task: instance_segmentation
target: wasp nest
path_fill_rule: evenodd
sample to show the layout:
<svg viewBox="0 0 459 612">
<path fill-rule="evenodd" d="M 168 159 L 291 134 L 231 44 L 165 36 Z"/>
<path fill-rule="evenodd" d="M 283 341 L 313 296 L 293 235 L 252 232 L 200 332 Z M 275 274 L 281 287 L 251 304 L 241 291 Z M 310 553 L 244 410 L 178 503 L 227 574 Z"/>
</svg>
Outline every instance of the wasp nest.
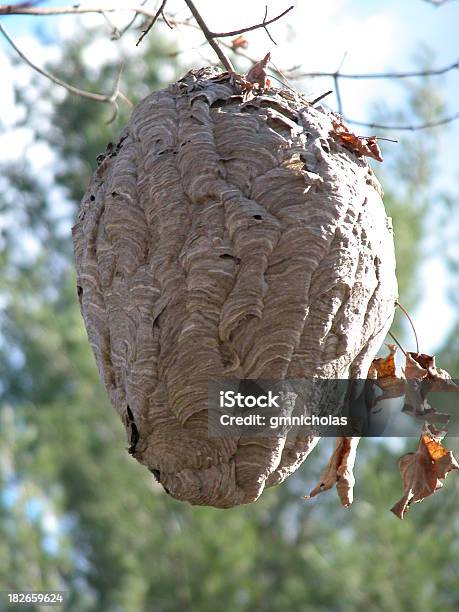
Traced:
<svg viewBox="0 0 459 612">
<path fill-rule="evenodd" d="M 320 107 L 315 109 L 300 94 L 278 89 L 242 92 L 238 83 L 209 69 L 189 72 L 183 79 L 145 98 L 134 111 L 117 144 L 106 149 L 85 196 L 73 231 L 79 299 L 91 346 L 112 403 L 127 427 L 133 456 L 152 471 L 170 495 L 197 504 L 225 508 L 257 500 L 266 486 L 276 485 L 296 470 L 312 449 L 317 438 L 209 438 L 207 418 L 208 380 L 213 378 L 268 379 L 303 378 L 363 378 L 390 325 L 393 316 L 396 287 L 392 229 L 384 210 L 380 187 L 364 157 L 348 149 L 336 135 L 336 116 Z"/>
</svg>

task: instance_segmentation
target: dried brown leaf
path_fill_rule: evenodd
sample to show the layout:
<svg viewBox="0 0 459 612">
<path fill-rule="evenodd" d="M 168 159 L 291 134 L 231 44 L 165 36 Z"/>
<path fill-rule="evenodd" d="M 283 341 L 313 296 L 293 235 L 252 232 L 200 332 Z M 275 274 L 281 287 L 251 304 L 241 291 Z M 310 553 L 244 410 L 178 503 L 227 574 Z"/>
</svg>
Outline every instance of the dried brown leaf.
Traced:
<svg viewBox="0 0 459 612">
<path fill-rule="evenodd" d="M 382 162 L 383 160 L 382 154 L 379 145 L 378 145 L 376 136 L 364 137 L 359 137 L 352 132 L 343 124 L 341 119 L 333 120 L 333 128 L 332 132 L 348 150 L 352 151 L 358 156 L 367 156 Z"/>
<path fill-rule="evenodd" d="M 459 391 L 457 385 L 453 382 L 449 373 L 445 370 L 436 366 L 435 356 L 431 356 L 426 354 L 410 352 L 406 356 L 406 362 L 405 375 L 407 379 L 412 378 L 421 378 L 429 380 L 428 391 Z"/>
<path fill-rule="evenodd" d="M 392 377 L 396 376 L 395 356 L 397 349 L 396 345 L 390 344 L 386 345 L 389 350 L 389 354 L 387 357 L 379 358 L 374 359 L 372 363 L 372 367 L 374 367 L 378 378 L 383 378 Z"/>
<path fill-rule="evenodd" d="M 247 74 L 245 78 L 249 83 L 256 83 L 262 88 L 266 88 L 266 77 L 267 77 L 265 69 L 271 58 L 269 51 L 265 57 L 254 65 Z"/>
<path fill-rule="evenodd" d="M 405 380 L 396 374 L 395 355 L 397 351 L 396 345 L 388 344 L 389 355 L 386 357 L 374 359 L 370 367 L 369 378 L 376 378 L 376 385 L 383 391 L 383 395 L 379 397 L 377 401 L 403 396 L 405 392 Z"/>
<path fill-rule="evenodd" d="M 327 465 L 322 473 L 320 480 L 318 484 L 305 499 L 309 499 L 316 496 L 320 493 L 330 489 L 336 484 L 337 491 L 343 506 L 347 507 L 351 505 L 353 501 L 353 488 L 355 484 L 355 480 L 353 472 L 356 456 L 356 451 L 360 438 L 356 437 L 340 437 L 336 439 L 334 451 Z"/>
<path fill-rule="evenodd" d="M 407 453 L 399 459 L 399 467 L 405 492 L 403 497 L 390 509 L 396 516 L 403 519 L 411 504 L 420 502 L 443 486 L 443 481 L 450 471 L 459 469 L 459 465 L 451 452 L 443 447 L 439 440 L 424 432 L 419 442 L 416 452 Z"/>
<path fill-rule="evenodd" d="M 407 379 L 422 379 L 426 377 L 428 372 L 412 355 L 417 355 L 413 353 L 406 352 L 406 361 L 404 374 Z"/>
<path fill-rule="evenodd" d="M 369 150 L 371 152 L 371 156 L 378 161 L 382 162 L 383 160 L 382 153 L 377 141 L 377 136 L 372 136 L 361 140 L 362 142 L 366 142 L 366 146 Z M 370 156 L 369 154 L 364 152 L 363 154 Z"/>
</svg>

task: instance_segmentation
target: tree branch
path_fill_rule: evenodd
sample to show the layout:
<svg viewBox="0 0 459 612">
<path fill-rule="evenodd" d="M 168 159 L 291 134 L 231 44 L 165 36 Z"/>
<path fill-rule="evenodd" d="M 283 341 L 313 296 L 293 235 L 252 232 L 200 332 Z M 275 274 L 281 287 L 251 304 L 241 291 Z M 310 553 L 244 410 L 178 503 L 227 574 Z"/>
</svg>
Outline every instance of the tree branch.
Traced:
<svg viewBox="0 0 459 612">
<path fill-rule="evenodd" d="M 335 78 L 335 76 L 344 79 L 396 79 L 411 78 L 442 75 L 459 68 L 459 60 L 447 65 L 447 66 L 436 69 L 417 71 L 396 72 L 374 73 L 362 73 L 358 74 L 335 72 L 315 72 L 301 73 L 290 76 L 290 78 L 295 79 L 304 77 L 313 78 L 326 77 Z"/>
<path fill-rule="evenodd" d="M 164 16 L 164 12 L 163 12 L 167 3 L 167 0 L 162 0 L 161 4 L 159 8 L 151 21 L 147 27 L 142 33 L 137 42 L 136 45 L 137 46 L 140 44 L 143 39 L 149 32 L 152 29 L 160 15 Z"/>
<path fill-rule="evenodd" d="M 35 7 L 25 3 L 17 5 L 12 4 L 0 6 L 0 15 L 30 15 L 34 16 L 55 15 L 71 14 L 100 13 L 100 14 L 119 11 L 128 11 L 143 15 L 152 19 L 153 23 L 149 25 L 148 31 L 154 24 L 161 14 L 167 23 L 167 19 L 164 15 L 164 10 L 167 0 L 163 0 L 159 9 L 154 13 L 145 9 L 141 6 L 136 6 L 132 7 L 126 6 L 107 7 L 98 5 L 92 6 L 81 7 L 77 5 L 73 6 L 55 7 Z M 262 22 L 254 25 L 236 30 L 225 32 L 211 32 L 201 17 L 200 27 L 204 24 L 207 33 L 206 37 L 208 40 L 214 38 L 221 38 L 234 36 L 261 28 L 264 28 L 280 19 L 295 7 L 292 5 L 280 14 L 266 21 L 266 14 Z M 198 22 L 196 15 L 200 15 L 192 1 L 184 0 L 195 18 Z"/>
<path fill-rule="evenodd" d="M 335 92 L 337 104 L 338 112 L 343 115 L 343 108 L 339 85 L 339 75 L 337 72 L 333 77 Z"/>
<path fill-rule="evenodd" d="M 251 31 L 261 28 L 266 29 L 266 25 L 267 26 L 282 18 L 295 7 L 292 5 L 284 11 L 275 17 L 266 21 L 267 11 L 265 13 L 265 17 L 261 23 L 251 26 L 232 31 L 216 33 L 214 32 L 210 32 L 210 36 L 217 38 L 231 37 L 235 36 Z"/>
<path fill-rule="evenodd" d="M 140 14 L 136 12 L 130 20 L 125 26 L 119 33 L 119 38 L 121 38 L 132 26 L 136 20 L 139 15 Z M 142 0 L 141 2 L 141 6 L 144 6 L 148 0 Z"/>
<path fill-rule="evenodd" d="M 159 18 L 169 24 L 190 26 L 202 31 L 207 41 L 219 58 L 226 70 L 235 71 L 232 63 L 215 39 L 235 36 L 261 28 L 268 30 L 266 26 L 280 19 L 295 7 L 290 7 L 272 19 L 267 20 L 267 9 L 262 23 L 228 32 L 213 32 L 209 29 L 192 0 L 184 0 L 197 23 L 193 24 L 188 21 L 178 21 L 170 15 L 166 17 L 164 10 L 167 0 L 162 0 L 160 7 L 155 13 L 142 7 L 146 0 L 142 0 L 142 5 L 109 7 L 96 5 L 83 7 L 78 5 L 70 6 L 41 8 L 27 2 L 0 6 L 0 15 L 29 15 L 33 16 L 98 13 L 105 17 L 105 13 L 120 11 L 128 11 L 136 14 L 127 27 L 130 27 L 137 16 L 142 15 L 153 20 L 138 41 L 139 43 Z M 309 72 L 292 75 L 290 79 L 328 77 L 334 80 L 338 104 L 338 108 L 342 107 L 339 86 L 339 79 L 399 79 L 442 75 L 454 70 L 459 70 L 459 60 L 448 65 L 435 69 L 415 71 L 355 74 L 351 73 L 331 72 Z M 125 97 L 119 90 L 118 84 L 111 95 L 96 94 L 79 89 L 61 80 L 37 66 L 18 49 L 1 25 L 0 31 L 19 55 L 35 70 L 53 82 L 63 87 L 76 95 L 96 101 L 112 104 L 117 109 L 116 99 Z M 349 123 L 374 129 L 389 130 L 417 131 L 447 124 L 459 119 L 459 112 L 438 120 L 416 125 L 387 125 L 344 119 Z M 221 44 L 242 57 L 254 62 L 257 61 L 248 55 L 222 41 Z M 423 0 L 433 5 L 439 6 L 456 0 Z M 285 75 L 276 68 L 277 73 L 285 79 Z M 285 72 L 293 72 L 296 68 Z"/>
<path fill-rule="evenodd" d="M 330 90 L 322 94 L 308 103 L 312 106 L 313 106 L 326 97 L 332 93 L 333 93 L 333 90 Z"/>
<path fill-rule="evenodd" d="M 43 16 L 74 14 L 99 13 L 99 14 L 108 13 L 119 11 L 128 12 L 134 12 L 154 19 L 155 13 L 145 9 L 141 6 L 125 7 L 119 7 L 101 6 L 97 5 L 93 6 L 82 7 L 78 5 L 73 6 L 53 7 L 36 7 L 28 5 L 17 5 L 12 4 L 0 6 L 0 15 L 20 15 Z"/>
<path fill-rule="evenodd" d="M 397 131 L 417 131 L 437 127 L 451 123 L 459 119 L 459 112 L 455 113 L 455 114 L 442 118 L 438 120 L 415 125 L 387 125 L 375 123 L 369 123 L 353 120 L 349 118 L 343 118 L 348 123 L 365 127 L 372 129 L 390 130 Z"/>
<path fill-rule="evenodd" d="M 74 95 L 95 101 L 110 104 L 114 110 L 114 114 L 110 122 L 115 119 L 118 111 L 117 100 L 120 96 L 132 106 L 132 103 L 121 93 L 119 88 L 122 70 L 122 66 L 119 68 L 112 93 L 108 95 L 95 93 L 80 89 L 69 84 L 33 63 L 16 45 L 2 25 L 0 23 L 0 32 L 15 51 L 31 68 L 52 82 L 62 87 Z"/>
<path fill-rule="evenodd" d="M 263 21 L 264 25 L 264 29 L 267 35 L 272 42 L 277 46 L 277 42 L 274 40 L 269 31 L 266 25 L 266 21 L 268 10 L 268 5 L 266 5 L 265 8 L 265 13 Z"/>
<path fill-rule="evenodd" d="M 200 14 L 197 10 L 192 0 L 184 0 L 207 40 L 217 55 L 223 65 L 227 71 L 231 72 L 235 71 L 233 66 L 230 60 L 223 51 L 220 47 L 215 39 L 216 35 L 211 33 L 203 19 Z"/>
</svg>

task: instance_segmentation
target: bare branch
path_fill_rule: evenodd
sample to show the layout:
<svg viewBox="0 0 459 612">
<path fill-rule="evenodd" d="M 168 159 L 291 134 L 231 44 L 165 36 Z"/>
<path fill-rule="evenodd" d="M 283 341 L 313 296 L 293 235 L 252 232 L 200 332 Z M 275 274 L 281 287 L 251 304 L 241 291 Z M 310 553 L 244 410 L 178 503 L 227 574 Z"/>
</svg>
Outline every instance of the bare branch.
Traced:
<svg viewBox="0 0 459 612">
<path fill-rule="evenodd" d="M 398 306 L 403 313 L 405 315 L 409 322 L 413 332 L 416 344 L 416 353 L 419 354 L 420 352 L 420 348 L 418 336 L 416 329 L 416 328 L 412 319 L 412 318 L 407 310 L 400 302 L 396 301 L 396 306 Z"/>
<path fill-rule="evenodd" d="M 290 7 L 272 19 L 267 20 L 267 8 L 262 23 L 237 30 L 225 32 L 211 32 L 191 0 L 184 0 L 197 23 L 197 26 L 188 20 L 180 21 L 171 16 L 166 17 L 164 10 L 167 0 L 162 0 L 160 8 L 154 13 L 142 7 L 147 0 L 142 0 L 142 4 L 135 6 L 124 6 L 109 7 L 96 5 L 83 7 L 76 5 L 72 6 L 39 8 L 32 1 L 0 6 L 0 15 L 31 15 L 35 16 L 52 15 L 98 13 L 107 19 L 105 13 L 120 11 L 134 12 L 134 17 L 120 34 L 121 35 L 130 27 L 138 15 L 142 15 L 152 20 L 146 31 L 148 31 L 160 17 L 170 27 L 174 25 L 184 25 L 200 29 L 226 69 L 233 72 L 234 68 L 230 60 L 215 39 L 235 36 L 261 28 L 268 30 L 266 26 L 280 19 L 295 7 Z M 298 73 L 290 76 L 291 79 L 328 77 L 334 80 L 338 109 L 342 109 L 342 102 L 339 87 L 339 79 L 396 79 L 437 76 L 459 69 L 459 60 L 446 66 L 430 70 L 357 74 L 340 72 L 341 68 L 334 72 L 314 72 Z M 100 102 L 110 103 L 116 108 L 116 98 L 126 99 L 117 87 L 111 95 L 98 94 L 81 90 L 64 82 L 36 66 L 18 49 L 0 25 L 0 30 L 19 55 L 34 69 L 50 80 L 77 95 Z M 416 125 L 386 125 L 345 119 L 349 123 L 374 129 L 391 130 L 416 131 L 444 125 L 459 119 L 459 112 L 438 120 Z M 237 55 L 254 62 L 254 58 L 238 49 L 234 49 L 222 40 L 221 45 L 231 50 Z M 433 5 L 439 6 L 456 0 L 423 0 Z M 275 67 L 276 73 L 286 81 L 285 74 Z M 326 95 L 317 98 L 313 103 L 316 103 Z M 297 67 L 285 72 L 293 72 Z M 145 31 L 139 41 L 144 37 Z M 268 35 L 274 42 L 268 31 Z"/>
<path fill-rule="evenodd" d="M 155 13 L 143 8 L 148 0 L 142 0 L 139 6 L 120 6 L 112 7 L 99 5 L 89 6 L 80 6 L 76 4 L 72 6 L 36 8 L 34 2 L 24 2 L 20 4 L 13 4 L 0 6 L 0 15 L 19 15 L 42 16 L 51 16 L 71 14 L 80 14 L 97 13 L 102 15 L 107 19 L 106 13 L 110 13 L 119 11 L 124 12 L 133 12 L 134 16 L 124 28 L 119 33 L 120 39 L 130 28 L 139 15 L 152 19 L 155 17 Z M 168 19 L 163 19 L 166 23 Z"/>
<path fill-rule="evenodd" d="M 338 111 L 341 114 L 343 114 L 343 106 L 340 92 L 339 83 L 339 74 L 335 73 L 333 77 L 336 98 Z"/>
<path fill-rule="evenodd" d="M 120 31 L 113 23 L 106 14 L 107 13 L 103 12 L 102 15 L 107 23 L 111 30 L 111 37 L 110 35 L 111 40 L 117 40 L 121 37 L 121 33 Z"/>
<path fill-rule="evenodd" d="M 330 90 L 326 92 L 317 97 L 309 103 L 312 107 L 313 106 L 326 97 L 332 93 L 333 93 L 333 90 Z"/>
<path fill-rule="evenodd" d="M 151 21 L 147 27 L 142 33 L 137 42 L 136 45 L 137 46 L 140 44 L 143 39 L 149 32 L 152 29 L 160 15 L 164 15 L 164 9 L 167 3 L 167 0 L 162 0 L 161 4 L 159 8 Z"/>
<path fill-rule="evenodd" d="M 391 337 L 403 353 L 406 357 L 407 356 L 407 352 L 406 351 L 395 335 L 390 331 L 388 331 L 388 335 L 391 336 Z"/>
<path fill-rule="evenodd" d="M 415 72 L 391 73 L 357 74 L 356 75 L 337 72 L 319 73 L 309 73 L 303 76 L 322 77 L 329 77 L 338 79 L 343 78 L 350 79 L 354 78 L 361 79 L 384 78 L 400 78 L 432 76 L 444 74 L 455 69 L 459 69 L 459 61 L 442 68 Z M 450 123 L 459 119 L 459 112 L 450 116 L 439 119 L 439 120 L 416 125 L 387 125 L 361 121 L 345 118 L 346 122 L 372 129 L 390 130 L 397 131 L 418 131 L 444 125 Z M 235 49 L 228 43 L 221 41 L 221 45 L 232 51 L 236 55 L 253 62 L 257 62 L 254 58 L 239 48 Z M 169 16 L 172 23 L 177 26 L 182 25 L 193 27 L 198 27 L 193 24 L 186 21 L 179 21 Z M 282 72 L 271 62 L 277 74 L 284 79 L 284 84 L 286 79 L 285 74 Z M 312 102 L 312 104 L 316 104 L 324 95 Z M 326 94 L 332 93 L 332 90 Z"/>
<path fill-rule="evenodd" d="M 36 16 L 53 15 L 98 13 L 104 16 L 106 13 L 120 11 L 129 11 L 134 12 L 136 16 L 140 14 L 150 18 L 152 20 L 146 30 L 142 35 L 137 43 L 137 46 L 146 34 L 153 26 L 161 15 L 164 21 L 170 26 L 173 20 L 165 16 L 164 11 L 167 0 L 162 0 L 160 7 L 155 13 L 145 10 L 142 5 L 133 7 L 120 7 L 90 6 L 82 7 L 78 6 L 50 7 L 45 8 L 32 6 L 28 3 L 24 3 L 17 5 L 12 4 L 0 6 L 0 15 L 31 15 Z M 196 8 L 192 0 L 184 0 L 204 34 L 207 40 L 216 53 L 223 65 L 228 70 L 234 70 L 230 61 L 214 39 L 238 35 L 244 32 L 251 31 L 262 27 L 266 30 L 268 25 L 278 20 L 294 8 L 293 5 L 272 19 L 266 20 L 266 13 L 263 22 L 246 28 L 230 32 L 223 32 L 219 33 L 211 32 L 199 13 Z"/>
<path fill-rule="evenodd" d="M 459 61 L 456 61 L 442 68 L 418 71 L 396 72 L 374 73 L 365 73 L 355 74 L 336 72 L 309 72 L 292 75 L 290 78 L 294 79 L 306 77 L 311 78 L 327 77 L 334 78 L 336 74 L 343 79 L 397 79 L 422 77 L 442 75 L 459 68 Z M 285 72 L 291 72 L 289 69 Z"/>
<path fill-rule="evenodd" d="M 132 26 L 136 20 L 139 15 L 138 11 L 134 15 L 126 25 L 120 32 L 119 38 L 121 38 Z M 142 0 L 141 2 L 141 6 L 144 6 L 147 2 L 149 0 Z M 164 18 L 164 13 L 162 15 Z"/>
<path fill-rule="evenodd" d="M 163 10 L 163 12 L 161 14 L 162 17 L 164 22 L 169 28 L 169 29 L 173 29 L 173 26 L 169 21 L 166 15 Z"/>
<path fill-rule="evenodd" d="M 128 100 L 119 90 L 122 70 L 122 66 L 119 68 L 112 93 L 108 95 L 95 93 L 80 89 L 69 84 L 33 63 L 16 45 L 3 26 L 0 23 L 0 31 L 10 45 L 21 58 L 34 70 L 49 80 L 65 89 L 74 95 L 95 101 L 110 104 L 114 110 L 114 115 L 111 121 L 115 119 L 118 111 L 118 107 L 116 102 L 119 97 Z"/>
<path fill-rule="evenodd" d="M 266 5 L 265 8 L 265 13 L 263 21 L 264 26 L 264 30 L 265 30 L 267 35 L 272 42 L 277 46 L 277 42 L 274 40 L 269 31 L 266 25 L 266 21 L 268 10 L 268 5 Z"/>
<path fill-rule="evenodd" d="M 372 129 L 390 130 L 397 131 L 417 131 L 437 127 L 451 123 L 459 119 L 459 112 L 455 113 L 455 114 L 442 118 L 438 120 L 415 125 L 386 125 L 382 124 L 357 121 L 347 118 L 344 120 L 348 123 L 365 127 Z"/>
<path fill-rule="evenodd" d="M 275 17 L 271 19 L 266 21 L 266 12 L 264 20 L 261 23 L 251 26 L 232 31 L 216 33 L 214 32 L 210 32 L 211 37 L 220 38 L 236 36 L 241 34 L 261 28 L 266 29 L 266 25 L 267 26 L 282 18 L 295 7 L 292 5 L 284 11 Z"/>
<path fill-rule="evenodd" d="M 317 78 L 324 77 L 335 78 L 336 74 L 338 78 L 347 79 L 357 79 L 361 80 L 384 79 L 421 78 L 423 77 L 436 76 L 443 75 L 454 70 L 459 70 L 459 61 L 456 61 L 443 67 L 418 71 L 391 72 L 377 73 L 343 73 L 339 71 L 331 72 L 315 72 L 299 73 L 288 77 L 293 80 L 304 77 Z M 258 61 L 239 48 L 236 49 L 224 41 L 220 43 L 237 55 L 252 62 Z M 185 21 L 178 21 L 171 17 L 168 17 L 172 24 L 196 27 Z M 282 73 L 277 67 L 276 70 L 286 81 L 287 79 L 284 73 L 290 73 L 299 68 L 297 67 L 289 69 L 285 69 Z"/>
<path fill-rule="evenodd" d="M 13 4 L 0 6 L 0 15 L 20 15 L 43 16 L 74 14 L 99 13 L 100 14 L 121 11 L 126 12 L 132 12 L 143 15 L 152 19 L 156 14 L 145 9 L 141 5 L 130 7 L 112 7 L 100 5 L 82 7 L 78 5 L 58 7 L 39 7 L 31 6 L 27 3 L 23 4 L 15 5 Z"/>
<path fill-rule="evenodd" d="M 216 35 L 211 33 L 203 19 L 197 10 L 192 0 L 184 0 L 203 33 L 210 45 L 214 50 L 226 70 L 230 72 L 234 72 L 234 68 L 230 60 L 223 51 L 220 47 L 215 39 Z"/>
</svg>

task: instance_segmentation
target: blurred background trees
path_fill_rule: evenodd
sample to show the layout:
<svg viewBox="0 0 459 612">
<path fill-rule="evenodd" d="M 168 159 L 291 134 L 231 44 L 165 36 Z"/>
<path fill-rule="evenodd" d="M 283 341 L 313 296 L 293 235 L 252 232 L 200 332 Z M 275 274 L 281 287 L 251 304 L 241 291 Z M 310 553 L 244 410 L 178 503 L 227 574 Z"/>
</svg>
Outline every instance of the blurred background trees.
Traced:
<svg viewBox="0 0 459 612">
<path fill-rule="evenodd" d="M 402 492 L 396 459 L 415 440 L 366 440 L 361 444 L 357 466 L 356 501 L 348 511 L 341 508 L 333 491 L 307 503 L 302 499 L 317 479 L 330 441 L 323 441 L 301 469 L 283 485 L 266 491 L 256 504 L 224 511 L 187 506 L 168 497 L 145 470 L 122 449 L 128 446 L 121 423 L 109 404 L 97 374 L 76 299 L 69 229 L 99 154 L 125 124 L 129 109 L 122 105 L 115 123 L 108 126 L 109 108 L 84 99 L 62 94 L 36 78 L 28 91 L 17 89 L 17 103 L 25 108 L 21 123 L 35 126 L 36 142 L 52 147 L 55 163 L 52 177 L 38 177 L 30 163 L 1 165 L 0 214 L 4 220 L 1 236 L 0 445 L 0 588 L 67 589 L 69 611 L 276 611 L 289 608 L 304 611 L 459 610 L 459 539 L 458 480 L 451 476 L 442 492 L 414 508 L 402 524 L 388 510 Z M 439 129 L 403 137 L 382 171 L 388 210 L 394 221 L 401 303 L 413 306 L 423 289 L 419 276 L 425 232 L 432 231 L 437 216 L 433 210 Z M 157 35 L 145 39 L 142 65 L 126 62 L 123 77 L 125 93 L 135 103 L 149 91 L 165 85 L 161 78 L 164 66 L 178 78 L 175 49 Z M 96 69 L 88 67 L 83 52 L 97 35 L 90 31 L 79 35 L 65 50 L 65 63 L 53 66 L 53 72 L 85 89 L 109 91 L 117 68 L 108 61 Z M 411 87 L 406 113 L 424 122 L 442 113 L 442 101 L 427 78 Z M 455 374 L 459 364 L 457 339 L 447 338 L 441 364 Z M 457 210 L 456 197 L 443 195 L 446 207 Z M 452 275 L 458 275 L 454 253 L 448 253 Z M 390 118 L 388 109 L 380 107 L 374 116 Z M 50 109 L 45 119 L 40 101 Z"/>
</svg>

